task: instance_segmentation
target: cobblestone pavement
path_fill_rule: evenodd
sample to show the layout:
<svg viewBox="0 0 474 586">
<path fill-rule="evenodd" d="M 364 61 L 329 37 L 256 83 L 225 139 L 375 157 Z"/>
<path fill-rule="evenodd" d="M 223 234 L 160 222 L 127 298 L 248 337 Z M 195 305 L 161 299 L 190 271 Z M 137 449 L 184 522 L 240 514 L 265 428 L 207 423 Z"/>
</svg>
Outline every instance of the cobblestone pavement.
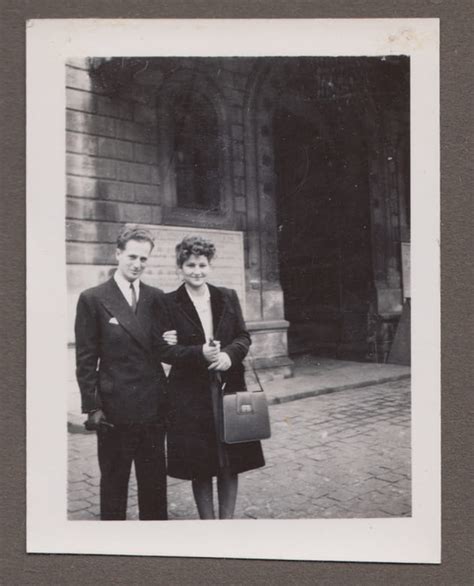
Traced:
<svg viewBox="0 0 474 586">
<path fill-rule="evenodd" d="M 271 406 L 272 438 L 263 442 L 266 467 L 240 475 L 236 518 L 336 518 L 409 516 L 411 512 L 410 447 L 410 380 L 404 380 L 367 387 L 346 390 Z M 99 474 L 97 462 L 95 433 L 70 433 L 69 438 L 69 483 L 68 506 L 70 519 L 99 519 Z M 198 519 L 189 483 L 169 478 L 168 493 L 170 519 Z M 137 493 L 133 472 L 129 489 L 128 519 L 137 519 Z"/>
</svg>

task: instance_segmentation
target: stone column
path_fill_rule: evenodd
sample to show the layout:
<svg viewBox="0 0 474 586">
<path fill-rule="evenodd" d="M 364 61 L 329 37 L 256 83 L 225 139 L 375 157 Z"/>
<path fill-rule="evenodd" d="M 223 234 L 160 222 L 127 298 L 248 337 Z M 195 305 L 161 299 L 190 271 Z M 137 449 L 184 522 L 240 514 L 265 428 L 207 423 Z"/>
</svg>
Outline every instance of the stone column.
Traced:
<svg viewBox="0 0 474 586">
<path fill-rule="evenodd" d="M 287 377 L 292 375 L 292 362 L 288 355 L 287 332 L 289 324 L 284 318 L 284 305 L 283 294 L 279 280 L 277 230 L 275 192 L 275 176 L 273 164 L 272 119 L 273 109 L 270 97 L 262 91 L 262 85 L 259 77 L 251 87 L 244 110 L 244 144 L 246 165 L 245 180 L 247 199 L 247 219 L 248 259 L 247 279 L 248 305 L 251 309 L 248 325 L 253 338 L 252 353 L 255 368 L 274 376 L 282 376 Z"/>
<path fill-rule="evenodd" d="M 401 172 L 403 152 L 397 147 L 396 118 L 393 111 L 379 109 L 375 114 L 371 125 L 372 137 L 370 141 L 369 172 L 373 265 L 376 304 L 375 311 L 377 324 L 374 332 L 377 342 L 377 360 L 386 361 L 402 309 L 402 296 L 400 246 L 400 189 L 397 178 Z"/>
</svg>

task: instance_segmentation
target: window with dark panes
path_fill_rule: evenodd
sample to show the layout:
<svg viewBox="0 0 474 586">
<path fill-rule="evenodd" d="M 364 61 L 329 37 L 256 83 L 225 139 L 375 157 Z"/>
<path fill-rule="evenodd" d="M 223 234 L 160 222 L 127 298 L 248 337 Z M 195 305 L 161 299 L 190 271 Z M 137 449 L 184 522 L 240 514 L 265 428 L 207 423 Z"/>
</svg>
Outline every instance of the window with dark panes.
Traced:
<svg viewBox="0 0 474 586">
<path fill-rule="evenodd" d="M 220 158 L 219 145 L 219 132 L 217 115 L 210 101 L 200 94 L 190 91 L 184 99 L 174 102 L 174 149 L 177 203 L 177 207 L 183 207 L 205 209 L 215 211 L 219 210 L 220 196 L 219 162 Z"/>
</svg>

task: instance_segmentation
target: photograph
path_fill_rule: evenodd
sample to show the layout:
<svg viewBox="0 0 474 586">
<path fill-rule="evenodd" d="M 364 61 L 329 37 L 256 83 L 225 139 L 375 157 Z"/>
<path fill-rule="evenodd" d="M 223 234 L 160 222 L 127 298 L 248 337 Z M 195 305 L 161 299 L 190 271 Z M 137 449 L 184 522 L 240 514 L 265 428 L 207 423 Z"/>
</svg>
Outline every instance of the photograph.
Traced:
<svg viewBox="0 0 474 586">
<path fill-rule="evenodd" d="M 29 253 L 28 518 L 30 551 L 261 558 L 436 562 L 439 558 L 439 370 L 428 368 L 438 360 L 439 313 L 438 248 L 439 168 L 427 179 L 425 170 L 437 160 L 437 93 L 437 19 L 414 20 L 190 21 L 71 21 L 31 21 L 28 33 L 28 245 Z M 42 349 L 56 364 L 50 383 L 57 401 L 49 414 L 37 393 Z M 48 522 L 59 527 L 57 538 L 46 536 L 40 496 L 49 490 L 56 498 Z M 39 280 L 49 277 L 54 284 L 47 300 L 33 294 Z M 57 252 L 54 263 L 38 278 L 38 264 L 52 248 Z M 51 89 L 51 103 L 40 94 L 42 74 Z M 41 438 L 37 422 L 41 412 L 51 424 Z M 51 132 L 55 147 L 42 150 L 43 131 Z M 287 532 L 292 544 L 274 539 L 275 527 Z M 52 332 L 49 348 L 40 342 L 44 326 Z M 419 535 L 429 535 L 416 552 L 410 551 Z M 40 196 L 49 198 L 48 214 L 37 205 Z M 289 50 L 282 33 L 295 42 Z"/>
<path fill-rule="evenodd" d="M 68 514 L 70 519 L 119 519 L 163 518 L 160 513 L 142 513 L 142 482 L 157 491 L 153 470 L 162 469 L 163 494 L 166 486 L 166 464 L 158 459 L 168 457 L 169 519 L 216 518 L 212 502 L 212 477 L 222 484 L 227 470 L 231 479 L 214 495 L 221 515 L 239 518 L 399 517 L 411 515 L 410 400 L 410 294 L 409 287 L 410 191 L 409 57 L 401 56 L 372 57 L 87 58 L 66 63 L 66 252 L 71 365 Z M 215 372 L 221 372 L 222 383 L 243 364 L 248 374 L 225 387 L 225 394 L 263 390 L 270 404 L 271 436 L 260 444 L 232 446 L 236 462 L 218 465 L 220 420 L 214 417 L 211 389 Z M 169 330 L 177 332 L 177 346 L 201 346 L 201 361 L 172 359 L 168 378 L 163 375 L 158 347 L 153 360 L 151 326 L 169 313 Z M 141 476 L 139 439 L 125 439 L 129 425 L 145 426 L 155 417 L 163 421 L 162 449 Z M 142 283 L 169 293 L 162 306 L 134 308 L 126 284 Z M 224 349 L 243 346 L 230 367 L 211 369 L 205 345 L 214 337 Z M 82 421 L 100 407 L 103 432 L 87 431 Z M 234 323 L 239 307 L 229 291 L 234 290 L 245 307 L 245 322 Z M 198 305 L 207 297 L 213 310 L 209 327 Z M 228 302 L 230 320 L 213 308 Z M 113 454 L 103 453 L 102 435 L 110 441 Z M 116 498 L 121 510 L 110 512 L 108 500 Z M 147 257 L 129 256 L 134 246 Z M 116 454 L 116 442 L 124 446 L 125 454 Z"/>
</svg>

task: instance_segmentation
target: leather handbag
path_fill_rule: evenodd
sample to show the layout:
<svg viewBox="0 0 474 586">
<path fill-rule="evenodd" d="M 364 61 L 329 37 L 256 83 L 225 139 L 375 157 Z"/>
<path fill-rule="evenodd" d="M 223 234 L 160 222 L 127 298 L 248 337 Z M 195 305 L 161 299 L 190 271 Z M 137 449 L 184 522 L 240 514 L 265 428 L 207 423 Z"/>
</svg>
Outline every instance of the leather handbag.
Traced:
<svg viewBox="0 0 474 586">
<path fill-rule="evenodd" d="M 254 392 L 244 391 L 232 394 L 224 394 L 222 397 L 222 411 L 221 440 L 227 444 L 250 442 L 269 438 L 271 434 L 268 405 L 264 391 L 256 391 Z"/>
</svg>

